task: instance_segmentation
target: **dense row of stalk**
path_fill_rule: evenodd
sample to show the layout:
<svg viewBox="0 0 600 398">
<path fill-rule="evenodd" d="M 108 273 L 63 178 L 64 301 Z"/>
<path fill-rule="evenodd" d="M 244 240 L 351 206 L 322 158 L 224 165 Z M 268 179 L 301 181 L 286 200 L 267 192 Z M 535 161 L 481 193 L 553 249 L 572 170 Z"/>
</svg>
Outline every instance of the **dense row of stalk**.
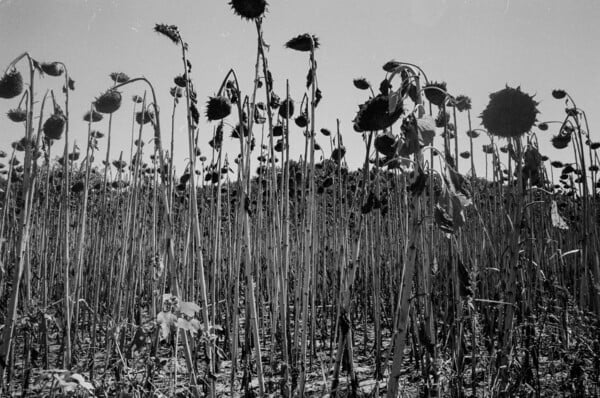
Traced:
<svg viewBox="0 0 600 398">
<path fill-rule="evenodd" d="M 288 41 L 287 47 L 308 55 L 307 91 L 302 101 L 292 101 L 287 85 L 277 97 L 263 39 L 262 21 L 266 1 L 231 1 L 235 12 L 256 25 L 257 49 L 253 90 L 247 95 L 240 90 L 235 71 L 229 71 L 206 107 L 206 116 L 215 126 L 210 134 L 198 127 L 200 114 L 185 42 L 176 26 L 156 25 L 155 30 L 176 44 L 183 71 L 174 81 L 170 137 L 165 135 L 152 81 L 112 73 L 113 85 L 82 110 L 88 123 L 88 141 L 84 151 L 69 142 L 69 91 L 74 88 L 64 63 L 39 63 L 27 52 L 10 63 L 0 84 L 2 98 L 23 98 L 9 117 L 24 125 L 25 136 L 6 155 L 7 177 L 2 186 L 0 232 L 0 297 L 1 307 L 0 384 L 2 392 L 36 392 L 31 383 L 46 369 L 66 369 L 89 380 L 96 395 L 112 390 L 214 397 L 222 393 L 294 396 L 359 394 L 363 377 L 378 380 L 373 393 L 396 397 L 408 388 L 402 380 L 408 366 L 419 375 L 413 386 L 425 396 L 507 396 L 543 385 L 544 361 L 558 345 L 566 351 L 579 347 L 581 358 L 598 360 L 600 253 L 598 234 L 598 145 L 592 141 L 585 114 L 563 90 L 552 95 L 567 102 L 567 114 L 552 144 L 574 149 L 573 163 L 552 162 L 539 153 L 535 130 L 546 131 L 549 123 L 536 123 L 536 103 L 519 89 L 507 88 L 493 94 L 482 116 L 484 130 L 472 129 L 469 98 L 450 94 L 444 84 L 431 82 L 417 65 L 395 61 L 386 63 L 378 95 L 364 78 L 354 80 L 355 87 L 372 93 L 356 115 L 354 132 L 321 130 L 330 147 L 321 149 L 315 141 L 320 98 L 316 58 L 319 39 L 307 33 Z M 183 172 L 175 173 L 172 154 L 178 106 L 184 106 L 189 164 Z M 343 134 L 363 134 L 365 145 L 364 166 L 358 171 L 347 169 Z M 131 118 L 131 146 L 125 150 L 110 148 L 113 118 Z M 574 393 L 595 393 L 600 369 L 584 365 L 570 386 Z M 473 161 L 474 142 L 481 131 L 488 133 L 485 178 L 476 178 Z M 40 100 L 33 89 L 41 73 L 59 78 L 62 95 L 49 89 Z M 288 136 L 299 127 L 305 136 L 304 156 L 291 160 Z M 232 160 L 221 146 L 227 125 L 233 125 L 240 153 Z M 590 318 L 586 335 L 569 333 L 572 313 Z M 182 358 L 186 366 L 164 378 L 165 358 Z M 121 104 L 123 96 L 136 94 L 131 115 Z M 468 129 L 458 130 L 457 112 L 468 114 Z M 356 364 L 366 361 L 373 368 L 368 376 L 357 371 Z M 327 381 L 322 390 L 314 391 L 315 373 Z M 27 84 L 15 78 L 18 69 L 30 72 Z M 459 153 L 459 144 L 468 138 L 470 150 Z M 107 140 L 106 153 L 98 152 L 98 140 Z M 555 336 L 560 343 L 547 345 L 547 336 Z M 497 104 L 507 100 L 515 109 Z"/>
</svg>

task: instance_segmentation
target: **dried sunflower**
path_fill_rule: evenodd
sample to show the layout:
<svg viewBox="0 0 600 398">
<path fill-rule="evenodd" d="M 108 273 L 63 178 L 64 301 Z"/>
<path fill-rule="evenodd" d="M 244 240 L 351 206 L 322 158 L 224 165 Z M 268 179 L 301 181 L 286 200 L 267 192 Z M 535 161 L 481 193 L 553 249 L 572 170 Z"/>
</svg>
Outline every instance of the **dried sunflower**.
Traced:
<svg viewBox="0 0 600 398">
<path fill-rule="evenodd" d="M 563 149 L 567 147 L 571 140 L 571 138 L 570 134 L 560 134 L 553 136 L 551 140 L 553 146 L 557 149 Z"/>
<path fill-rule="evenodd" d="M 292 49 L 298 51 L 306 52 L 310 51 L 319 47 L 319 41 L 316 36 L 306 33 L 295 37 L 289 40 L 285 45 L 287 48 Z"/>
<path fill-rule="evenodd" d="M 471 110 L 471 99 L 468 97 L 464 95 L 459 95 L 453 100 L 452 105 L 454 105 L 459 112 L 462 112 L 466 110 Z"/>
<path fill-rule="evenodd" d="M 394 109 L 390 110 L 389 101 L 389 97 L 385 95 L 380 94 L 359 106 L 359 110 L 354 120 L 354 124 L 355 130 L 359 132 L 383 130 L 390 126 L 399 119 L 403 111 L 402 102 L 398 101 Z"/>
<path fill-rule="evenodd" d="M 425 85 L 423 89 L 426 98 L 433 104 L 439 107 L 443 105 L 447 95 L 446 90 L 447 90 L 447 86 L 445 82 L 432 82 L 432 83 Z"/>
<path fill-rule="evenodd" d="M 97 122 L 102 120 L 103 119 L 103 115 L 100 113 L 94 110 L 90 111 L 92 112 L 89 111 L 84 114 L 83 119 L 84 121 L 89 122 Z"/>
<path fill-rule="evenodd" d="M 305 114 L 307 113 L 303 113 L 294 119 L 297 126 L 301 128 L 305 128 L 308 124 L 309 120 L 307 115 Z"/>
<path fill-rule="evenodd" d="M 281 104 L 279 108 L 279 115 L 283 118 L 290 118 L 293 116 L 294 112 L 294 101 L 291 99 L 285 99 Z"/>
<path fill-rule="evenodd" d="M 154 27 L 155 32 L 162 34 L 171 40 L 175 44 L 179 44 L 181 37 L 177 26 L 173 25 L 161 24 L 155 24 L 155 29 Z"/>
<path fill-rule="evenodd" d="M 274 137 L 279 136 L 283 136 L 283 126 L 281 125 L 277 125 L 273 127 L 273 132 L 272 132 Z"/>
<path fill-rule="evenodd" d="M 146 124 L 154 120 L 154 113 L 151 112 L 147 110 L 142 111 L 136 113 L 136 117 L 135 118 L 137 123 L 140 124 Z"/>
<path fill-rule="evenodd" d="M 339 146 L 341 147 L 335 148 L 332 152 L 331 157 L 335 162 L 339 164 L 339 163 L 346 153 L 346 150 L 344 146 Z"/>
<path fill-rule="evenodd" d="M 207 103 L 206 108 L 206 118 L 210 121 L 220 120 L 228 116 L 231 112 L 231 102 L 227 97 L 223 96 L 217 96 L 213 97 L 210 97 Z"/>
<path fill-rule="evenodd" d="M 60 139 L 65 128 L 66 124 L 66 120 L 65 116 L 61 113 L 55 113 L 48 118 L 44 123 L 43 127 L 43 131 L 45 135 L 48 139 L 52 139 L 56 140 Z"/>
<path fill-rule="evenodd" d="M 465 134 L 471 138 L 475 138 L 479 137 L 479 133 L 477 131 L 473 130 L 468 130 Z"/>
<path fill-rule="evenodd" d="M 500 137 L 511 138 L 519 137 L 529 131 L 536 121 L 538 103 L 532 99 L 533 97 L 521 91 L 520 87 L 515 88 L 507 87 L 490 95 L 490 100 L 486 108 L 481 115 L 482 123 L 487 130 L 492 134 Z"/>
<path fill-rule="evenodd" d="M 556 99 L 563 99 L 567 95 L 566 91 L 565 91 L 561 89 L 556 89 L 552 91 L 552 96 Z"/>
<path fill-rule="evenodd" d="M 41 63 L 40 66 L 41 69 L 45 74 L 56 77 L 61 76 L 64 71 L 64 69 L 62 65 L 58 62 L 51 62 L 49 63 Z"/>
<path fill-rule="evenodd" d="M 255 20 L 263 16 L 265 12 L 268 5 L 267 0 L 231 0 L 229 3 L 235 14 L 239 16 L 244 19 L 251 20 Z"/>
<path fill-rule="evenodd" d="M 23 80 L 22 76 L 19 71 L 13 68 L 2 76 L 0 79 L 0 98 L 6 98 L 8 99 L 13 98 L 19 95 L 23 92 Z"/>
<path fill-rule="evenodd" d="M 130 77 L 126 74 L 122 72 L 113 72 L 109 75 L 111 79 L 115 84 L 117 84 L 124 83 L 130 80 Z"/>
<path fill-rule="evenodd" d="M 7 115 L 10 120 L 17 123 L 26 121 L 27 115 L 25 110 L 17 107 L 16 109 L 12 109 L 7 112 Z"/>
<path fill-rule="evenodd" d="M 367 90 L 371 87 L 370 83 L 364 78 L 363 77 L 359 78 L 355 78 L 353 81 L 354 86 L 359 89 L 362 90 Z"/>
<path fill-rule="evenodd" d="M 383 70 L 389 73 L 393 72 L 399 68 L 402 64 L 398 61 L 394 60 L 392 60 L 387 62 L 382 66 Z"/>
<path fill-rule="evenodd" d="M 119 91 L 110 89 L 104 93 L 97 98 L 94 102 L 94 106 L 96 110 L 101 113 L 111 114 L 116 111 L 120 108 L 121 104 L 122 97 Z"/>
<path fill-rule="evenodd" d="M 178 87 L 185 88 L 187 84 L 187 81 L 184 75 L 179 75 L 174 78 L 174 82 Z"/>
</svg>

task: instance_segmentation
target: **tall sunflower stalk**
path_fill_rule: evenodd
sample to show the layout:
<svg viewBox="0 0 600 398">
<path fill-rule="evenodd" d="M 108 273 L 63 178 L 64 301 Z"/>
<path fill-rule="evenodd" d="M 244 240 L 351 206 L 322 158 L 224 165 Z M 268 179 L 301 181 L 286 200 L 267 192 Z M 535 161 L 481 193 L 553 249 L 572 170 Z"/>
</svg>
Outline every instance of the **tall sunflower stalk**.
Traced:
<svg viewBox="0 0 600 398">
<path fill-rule="evenodd" d="M 4 374 L 12 347 L 14 333 L 14 329 L 18 314 L 19 293 L 22 275 L 30 265 L 27 260 L 26 251 L 29 244 L 31 221 L 31 211 L 36 175 L 32 173 L 33 153 L 35 149 L 30 145 L 26 145 L 25 152 L 23 187 L 23 194 L 24 202 L 19 221 L 21 227 L 18 244 L 18 263 L 14 271 L 11 294 L 9 300 L 4 328 L 2 334 L 2 342 L 0 346 L 0 395 L 3 384 Z M 2 98 L 12 98 L 20 94 L 23 90 L 23 83 L 21 75 L 14 66 L 23 59 L 26 59 L 29 72 L 28 98 L 26 122 L 26 140 L 31 144 L 33 135 L 33 112 L 35 100 L 34 95 L 34 82 L 36 61 L 26 52 L 13 60 L 6 69 L 1 82 L 10 82 L 10 90 L 4 90 L 9 85 L 3 84 Z"/>
</svg>

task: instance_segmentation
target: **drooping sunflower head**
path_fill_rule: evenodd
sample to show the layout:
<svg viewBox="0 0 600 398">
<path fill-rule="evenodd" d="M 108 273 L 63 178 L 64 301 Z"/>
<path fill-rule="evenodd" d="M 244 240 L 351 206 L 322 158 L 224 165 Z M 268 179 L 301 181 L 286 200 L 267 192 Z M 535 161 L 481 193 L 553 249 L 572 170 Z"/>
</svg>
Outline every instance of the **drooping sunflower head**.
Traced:
<svg viewBox="0 0 600 398">
<path fill-rule="evenodd" d="M 159 24 L 155 24 L 155 29 L 154 27 L 155 32 L 159 33 L 165 36 L 171 40 L 174 44 L 179 44 L 181 37 L 177 26 L 175 25 Z"/>
<path fill-rule="evenodd" d="M 357 78 L 353 80 L 353 83 L 355 87 L 361 90 L 368 90 L 371 86 L 369 82 L 368 82 L 366 78 L 360 77 L 362 78 Z"/>
<path fill-rule="evenodd" d="M 8 99 L 16 97 L 22 93 L 24 88 L 22 74 L 21 76 L 20 72 L 13 68 L 3 75 L 0 79 L 0 98 L 6 98 Z"/>
<path fill-rule="evenodd" d="M 466 110 L 470 110 L 472 107 L 471 100 L 468 96 L 464 95 L 458 95 L 457 97 L 453 99 L 452 104 L 460 112 L 462 112 Z"/>
<path fill-rule="evenodd" d="M 235 14 L 239 16 L 244 19 L 251 20 L 255 20 L 261 18 L 264 14 L 267 8 L 268 4 L 266 0 L 231 0 L 229 3 Z"/>
<path fill-rule="evenodd" d="M 390 110 L 389 97 L 386 95 L 380 94 L 375 97 L 370 99 L 366 102 L 359 106 L 359 110 L 354 120 L 354 129 L 358 132 L 373 131 L 384 130 L 390 126 L 399 119 L 403 111 L 402 101 L 398 101 L 394 108 Z"/>
<path fill-rule="evenodd" d="M 59 77 L 64 71 L 63 65 L 58 62 L 44 62 L 40 64 L 40 66 L 41 70 L 46 74 L 50 76 Z"/>
<path fill-rule="evenodd" d="M 552 145 L 557 149 L 562 149 L 566 148 L 569 144 L 571 140 L 571 135 L 569 134 L 559 134 L 554 136 L 553 136 L 551 140 Z"/>
<path fill-rule="evenodd" d="M 227 97 L 223 96 L 216 96 L 212 97 L 209 97 L 206 107 L 206 116 L 209 121 L 213 121 L 220 120 L 228 116 L 231 112 L 231 102 Z"/>
<path fill-rule="evenodd" d="M 481 114 L 482 124 L 491 134 L 501 137 L 508 138 L 514 138 L 519 137 L 528 132 L 536 122 L 536 118 L 538 113 L 537 107 L 538 103 L 532 99 L 534 98 L 521 90 L 520 87 L 515 88 L 507 87 L 490 95 L 490 100 L 486 108 Z"/>
<path fill-rule="evenodd" d="M 25 110 L 21 108 L 17 108 L 15 109 L 10 109 L 7 113 L 8 118 L 12 121 L 16 123 L 22 122 L 26 121 L 27 115 Z"/>
<path fill-rule="evenodd" d="M 83 117 L 83 120 L 87 122 L 97 122 L 102 120 L 103 118 L 102 114 L 94 110 L 92 110 L 86 112 Z"/>
<path fill-rule="evenodd" d="M 447 96 L 446 89 L 447 91 L 447 86 L 445 82 L 432 82 L 424 86 L 423 90 L 426 98 L 434 105 L 441 107 L 443 104 Z"/>
<path fill-rule="evenodd" d="M 290 118 L 293 116 L 294 112 L 294 101 L 290 98 L 288 98 L 281 103 L 279 109 L 279 115 L 283 118 Z"/>
<path fill-rule="evenodd" d="M 94 106 L 97 112 L 103 113 L 110 114 L 116 111 L 120 108 L 122 99 L 121 93 L 116 90 L 108 90 L 97 98 L 94 102 Z"/>
<path fill-rule="evenodd" d="M 117 84 L 124 83 L 130 80 L 129 76 L 126 74 L 122 72 L 113 72 L 109 75 L 111 79 L 115 84 Z"/>
<path fill-rule="evenodd" d="M 49 117 L 45 122 L 43 126 L 43 131 L 46 137 L 49 139 L 57 140 L 61 138 L 62 134 L 64 131 L 66 124 L 66 120 L 65 116 L 61 113 L 55 113 Z"/>
<path fill-rule="evenodd" d="M 137 112 L 135 118 L 137 123 L 140 124 L 146 124 L 154 120 L 154 113 L 148 110 L 144 110 L 144 111 Z"/>
<path fill-rule="evenodd" d="M 292 49 L 297 51 L 306 52 L 310 51 L 319 47 L 319 40 L 316 36 L 306 33 L 295 37 L 289 40 L 285 45 L 287 48 Z"/>
</svg>

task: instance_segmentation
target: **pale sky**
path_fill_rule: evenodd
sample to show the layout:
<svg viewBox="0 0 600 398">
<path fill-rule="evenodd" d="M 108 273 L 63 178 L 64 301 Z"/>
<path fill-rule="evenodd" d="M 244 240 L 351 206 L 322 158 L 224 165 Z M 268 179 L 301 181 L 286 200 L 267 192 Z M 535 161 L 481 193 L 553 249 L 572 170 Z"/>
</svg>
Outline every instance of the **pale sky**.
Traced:
<svg viewBox="0 0 600 398">
<path fill-rule="evenodd" d="M 275 82 L 275 91 L 285 97 L 285 79 L 290 79 L 292 98 L 299 103 L 304 92 L 308 61 L 307 54 L 284 49 L 284 42 L 305 31 L 319 37 L 321 46 L 317 51 L 318 77 L 323 99 L 317 110 L 317 129 L 327 128 L 334 132 L 336 118 L 340 119 L 349 165 L 358 168 L 365 156 L 361 135 L 353 131 L 351 122 L 359 105 L 367 99 L 368 93 L 354 88 L 352 79 L 365 76 L 376 88 L 385 75 L 380 66 L 392 59 L 419 64 L 431 80 L 446 81 L 451 95 L 466 94 L 472 98 L 474 127 L 479 125 L 479 115 L 487 104 L 489 93 L 502 89 L 506 85 L 519 86 L 540 101 L 538 120 L 558 120 L 564 117 L 564 104 L 551 97 L 552 88 L 563 88 L 573 96 L 578 106 L 587 111 L 594 141 L 600 141 L 594 127 L 600 120 L 600 23 L 600 2 L 596 0 L 371 0 L 271 0 L 264 27 L 266 41 L 271 45 L 268 58 Z M 189 57 L 193 65 L 192 75 L 201 106 L 201 148 L 208 153 L 212 127 L 205 122 L 203 106 L 209 95 L 215 94 L 227 70 L 233 67 L 239 76 L 244 94 L 250 95 L 256 54 L 256 37 L 254 25 L 235 16 L 225 0 L 186 0 L 168 1 L 145 0 L 0 0 L 0 67 L 3 71 L 13 58 L 27 50 L 38 61 L 63 61 L 77 85 L 71 96 L 71 135 L 84 151 L 87 126 L 82 117 L 92 100 L 111 85 L 110 72 L 123 72 L 132 77 L 145 76 L 155 85 L 162 114 L 162 126 L 165 145 L 170 131 L 171 98 L 169 92 L 174 77 L 182 72 L 179 49 L 169 40 L 153 31 L 154 23 L 176 24 L 190 47 Z M 133 94 L 143 95 L 143 85 L 125 87 L 123 108 L 115 114 L 112 159 L 117 159 L 120 149 L 128 159 Z M 10 121 L 3 115 L 18 104 L 18 99 L 0 99 L 0 150 L 10 151 L 10 143 L 23 136 L 25 128 Z M 184 108 L 180 107 L 177 114 L 176 133 L 176 152 L 178 171 L 182 172 L 187 154 Z M 571 161 L 572 151 L 554 151 L 549 140 L 558 127 L 551 125 L 551 130 L 538 135 L 543 153 L 555 159 Z M 35 85 L 39 99 L 48 87 L 60 92 L 60 79 L 46 77 Z M 303 149 L 301 130 L 294 128 L 292 132 L 292 152 L 299 154 Z M 461 150 L 467 150 L 466 120 L 461 117 L 458 124 Z M 237 143 L 227 137 L 226 146 L 232 159 L 237 155 Z M 474 145 L 481 166 L 481 145 L 488 141 L 480 137 Z M 317 141 L 329 152 L 329 143 L 319 134 Z M 94 127 L 106 134 L 107 122 L 101 122 Z M 104 138 L 96 161 L 104 158 Z M 461 172 L 466 172 L 467 161 L 461 159 Z M 144 134 L 148 140 L 152 134 L 149 127 Z"/>
</svg>

